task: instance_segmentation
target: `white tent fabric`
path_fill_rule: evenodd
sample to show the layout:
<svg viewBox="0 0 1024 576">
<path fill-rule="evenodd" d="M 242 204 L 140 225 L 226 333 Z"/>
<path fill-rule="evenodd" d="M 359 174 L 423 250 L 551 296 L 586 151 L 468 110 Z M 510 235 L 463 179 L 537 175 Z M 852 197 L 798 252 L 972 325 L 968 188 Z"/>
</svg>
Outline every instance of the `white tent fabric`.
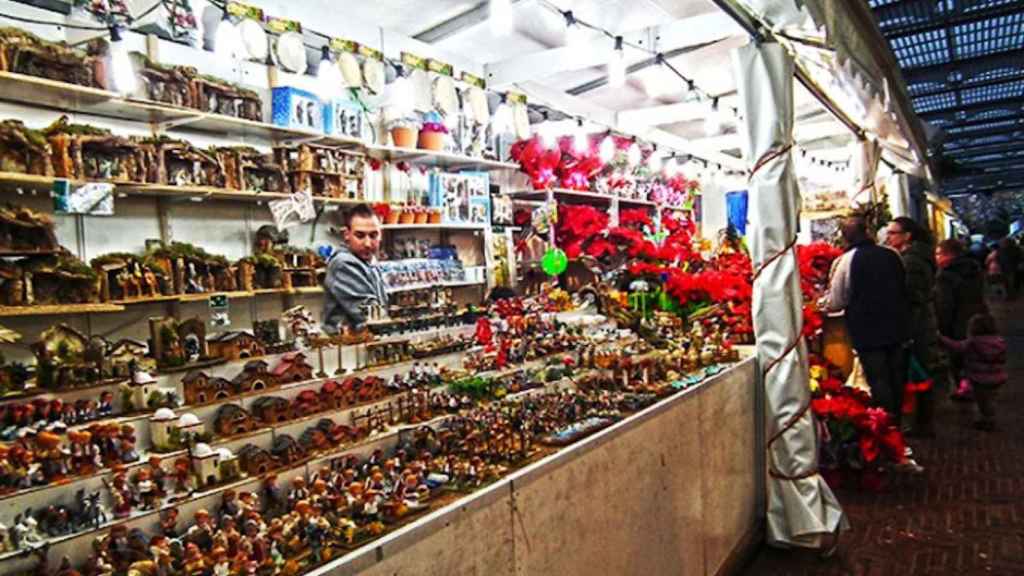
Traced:
<svg viewBox="0 0 1024 576">
<path fill-rule="evenodd" d="M 749 188 L 751 220 L 750 245 L 755 270 L 753 308 L 754 327 L 766 398 L 768 485 L 768 542 L 774 545 L 812 547 L 820 546 L 822 536 L 847 526 L 846 518 L 835 496 L 818 473 L 818 443 L 815 420 L 811 412 L 807 354 L 801 331 L 801 298 L 794 245 L 798 227 L 799 193 L 791 154 L 794 117 L 793 97 L 794 61 L 785 48 L 777 44 L 752 44 L 735 50 L 733 58 L 749 146 L 746 157 L 754 160 Z"/>
<path fill-rule="evenodd" d="M 900 217 L 912 217 L 912 214 L 909 189 L 909 175 L 897 172 L 890 176 L 886 184 L 886 189 L 888 196 L 890 213 L 893 218 Z"/>
<path fill-rule="evenodd" d="M 849 195 L 852 206 L 859 206 L 878 201 L 878 197 L 876 182 L 881 154 L 881 149 L 876 140 L 870 139 L 864 139 L 852 144 L 856 149 L 853 155 L 853 170 L 854 180 Z"/>
</svg>

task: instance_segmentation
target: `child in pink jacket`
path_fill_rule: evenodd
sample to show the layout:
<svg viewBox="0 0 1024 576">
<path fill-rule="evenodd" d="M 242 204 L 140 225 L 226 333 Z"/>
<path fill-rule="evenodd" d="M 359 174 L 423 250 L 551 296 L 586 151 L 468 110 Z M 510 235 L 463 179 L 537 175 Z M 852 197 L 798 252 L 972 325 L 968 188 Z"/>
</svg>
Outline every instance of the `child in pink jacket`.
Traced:
<svg viewBox="0 0 1024 576">
<path fill-rule="evenodd" d="M 963 376 L 972 383 L 974 395 L 981 417 L 974 425 L 978 430 L 991 431 L 995 430 L 995 417 L 994 402 L 997 391 L 1008 379 L 1005 367 L 1007 348 L 1006 342 L 998 333 L 994 319 L 989 313 L 975 314 L 970 320 L 968 326 L 968 339 L 961 341 L 953 340 L 940 335 L 944 345 L 955 352 L 962 354 L 965 362 Z"/>
</svg>

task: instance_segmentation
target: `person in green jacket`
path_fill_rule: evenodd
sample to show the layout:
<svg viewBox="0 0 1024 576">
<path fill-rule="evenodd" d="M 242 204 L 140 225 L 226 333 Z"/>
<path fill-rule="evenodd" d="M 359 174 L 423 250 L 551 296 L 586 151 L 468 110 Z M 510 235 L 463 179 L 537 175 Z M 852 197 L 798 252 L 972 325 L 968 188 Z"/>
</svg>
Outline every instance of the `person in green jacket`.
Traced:
<svg viewBox="0 0 1024 576">
<path fill-rule="evenodd" d="M 938 344 L 938 325 L 934 306 L 935 282 L 937 267 L 934 254 L 934 243 L 929 231 L 915 221 L 907 217 L 898 217 L 889 223 L 886 230 L 887 244 L 900 253 L 903 259 L 908 296 L 910 302 L 911 334 L 912 340 L 911 353 L 937 384 L 942 372 L 943 356 Z M 918 394 L 911 435 L 926 437 L 934 436 L 933 412 L 934 408 L 934 393 L 930 390 Z"/>
</svg>

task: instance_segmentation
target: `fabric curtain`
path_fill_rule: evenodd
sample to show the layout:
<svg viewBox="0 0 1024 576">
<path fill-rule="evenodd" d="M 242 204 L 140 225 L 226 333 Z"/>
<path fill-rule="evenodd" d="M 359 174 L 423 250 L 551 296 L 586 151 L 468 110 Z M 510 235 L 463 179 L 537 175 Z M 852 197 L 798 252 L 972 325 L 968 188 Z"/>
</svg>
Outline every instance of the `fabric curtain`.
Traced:
<svg viewBox="0 0 1024 576">
<path fill-rule="evenodd" d="M 753 305 L 753 316 L 757 353 L 765 394 L 768 482 L 768 542 L 775 546 L 820 547 L 822 536 L 847 526 L 845 516 L 835 496 L 818 473 L 818 441 L 815 421 L 811 412 L 807 352 L 801 333 L 802 309 L 795 246 L 800 201 L 792 154 L 794 111 L 793 95 L 794 65 L 792 58 L 780 44 L 750 44 L 734 51 L 733 58 L 745 124 L 739 129 L 748 131 L 746 157 L 751 163 L 750 197 L 751 229 L 748 238 L 755 270 Z"/>
</svg>

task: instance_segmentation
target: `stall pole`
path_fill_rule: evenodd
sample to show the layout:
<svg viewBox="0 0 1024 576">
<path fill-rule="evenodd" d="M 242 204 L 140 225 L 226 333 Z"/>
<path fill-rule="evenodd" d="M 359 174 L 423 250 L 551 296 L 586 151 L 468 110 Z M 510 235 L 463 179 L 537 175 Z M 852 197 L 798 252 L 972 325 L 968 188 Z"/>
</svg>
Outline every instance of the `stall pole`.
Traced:
<svg viewBox="0 0 1024 576">
<path fill-rule="evenodd" d="M 909 188 L 908 175 L 901 172 L 895 172 L 888 180 L 886 188 L 888 195 L 890 213 L 893 218 L 902 217 L 912 217 L 911 204 Z"/>
<path fill-rule="evenodd" d="M 811 412 L 807 354 L 802 334 L 802 304 L 795 247 L 797 238 L 799 195 L 792 157 L 794 112 L 793 99 L 794 61 L 782 46 L 774 43 L 752 43 L 734 51 L 733 56 L 747 137 L 746 158 L 751 162 L 749 191 L 751 222 L 749 237 L 754 269 L 753 318 L 759 367 L 765 392 L 767 470 L 768 468 L 767 543 L 782 546 L 820 547 L 823 537 L 848 525 L 836 498 L 818 473 L 818 448 L 814 418 Z"/>
<path fill-rule="evenodd" d="M 878 168 L 881 157 L 881 148 L 877 141 L 866 137 L 862 138 L 852 145 L 856 148 L 854 152 L 854 168 L 853 173 L 854 177 L 853 190 L 849 193 L 851 205 L 855 207 L 867 204 L 874 204 L 878 202 L 876 182 Z"/>
</svg>

